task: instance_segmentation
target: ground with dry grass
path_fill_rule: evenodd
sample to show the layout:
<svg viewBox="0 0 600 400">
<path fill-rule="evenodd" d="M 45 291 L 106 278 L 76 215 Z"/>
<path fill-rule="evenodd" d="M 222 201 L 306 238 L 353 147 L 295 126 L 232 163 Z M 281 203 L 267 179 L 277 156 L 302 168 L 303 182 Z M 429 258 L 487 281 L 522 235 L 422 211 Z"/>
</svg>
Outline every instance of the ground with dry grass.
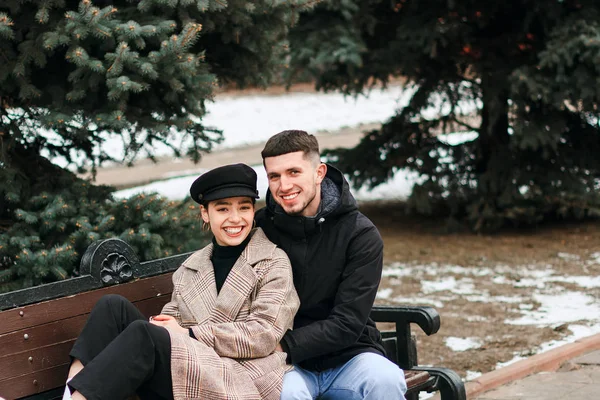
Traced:
<svg viewBox="0 0 600 400">
<path fill-rule="evenodd" d="M 600 273 L 600 223 L 573 223 L 555 224 L 522 231 L 506 231 L 491 235 L 478 235 L 467 232 L 448 234 L 443 221 L 405 216 L 401 206 L 392 204 L 365 204 L 361 208 L 378 226 L 385 243 L 384 272 L 377 303 L 391 305 L 408 303 L 434 306 L 441 315 L 442 327 L 439 333 L 431 337 L 418 333 L 420 363 L 443 366 L 454 369 L 464 378 L 493 370 L 501 363 L 538 352 L 541 346 L 573 336 L 574 332 L 581 334 L 599 323 L 600 313 L 595 321 L 577 309 L 567 316 L 568 323 L 553 315 L 558 308 L 573 305 L 589 305 L 592 311 L 598 309 L 600 302 L 600 288 L 596 281 Z"/>
</svg>

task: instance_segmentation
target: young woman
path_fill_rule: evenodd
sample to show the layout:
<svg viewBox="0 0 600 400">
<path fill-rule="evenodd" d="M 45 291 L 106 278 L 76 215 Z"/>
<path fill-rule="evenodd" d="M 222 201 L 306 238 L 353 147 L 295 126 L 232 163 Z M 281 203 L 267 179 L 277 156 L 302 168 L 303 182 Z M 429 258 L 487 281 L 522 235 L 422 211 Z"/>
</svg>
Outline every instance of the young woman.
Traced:
<svg viewBox="0 0 600 400">
<path fill-rule="evenodd" d="M 243 163 L 216 168 L 200 176 L 192 185 L 190 191 L 192 198 L 201 205 L 201 215 L 205 226 L 210 228 L 214 236 L 212 243 L 190 256 L 174 274 L 172 300 L 164 306 L 162 313 L 147 320 L 132 304 L 122 297 L 114 295 L 104 297 L 97 303 L 70 354 L 73 359 L 64 398 L 81 399 L 123 399 L 135 393 L 143 399 L 279 399 L 284 373 L 291 368 L 286 362 L 286 353 L 279 351 L 279 342 L 288 329 L 292 329 L 293 319 L 300 303 L 294 288 L 290 263 L 285 253 L 268 240 L 261 229 L 254 229 L 254 203 L 257 196 L 255 171 Z"/>
</svg>

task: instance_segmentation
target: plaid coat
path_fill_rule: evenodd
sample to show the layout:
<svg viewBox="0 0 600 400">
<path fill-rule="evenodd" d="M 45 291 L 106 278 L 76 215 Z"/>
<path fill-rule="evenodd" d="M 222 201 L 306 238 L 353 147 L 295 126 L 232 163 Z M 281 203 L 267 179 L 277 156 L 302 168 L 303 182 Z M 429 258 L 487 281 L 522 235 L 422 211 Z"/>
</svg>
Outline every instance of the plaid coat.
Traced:
<svg viewBox="0 0 600 400">
<path fill-rule="evenodd" d="M 174 316 L 183 327 L 191 327 L 197 340 L 187 335 L 171 333 L 171 365 L 174 399 L 239 400 L 279 399 L 284 373 L 292 367 L 286 364 L 286 352 L 276 352 L 275 348 L 287 330 L 292 328 L 294 316 L 299 306 L 299 300 L 294 288 L 291 266 L 287 255 L 268 240 L 263 231 L 258 228 L 234 265 L 218 295 L 211 258 L 213 247 L 212 243 L 191 255 L 173 275 L 174 288 L 171 301 L 163 308 L 162 313 Z"/>
</svg>

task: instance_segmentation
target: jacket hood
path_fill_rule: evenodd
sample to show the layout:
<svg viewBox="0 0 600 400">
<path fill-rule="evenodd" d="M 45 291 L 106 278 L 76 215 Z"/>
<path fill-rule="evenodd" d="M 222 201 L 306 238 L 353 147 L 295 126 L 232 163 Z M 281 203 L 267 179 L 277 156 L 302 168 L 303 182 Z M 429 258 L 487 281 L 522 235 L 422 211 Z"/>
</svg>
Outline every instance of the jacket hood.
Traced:
<svg viewBox="0 0 600 400">
<path fill-rule="evenodd" d="M 321 201 L 317 215 L 310 217 L 288 215 L 283 210 L 274 200 L 270 190 L 267 190 L 266 197 L 266 206 L 269 211 L 274 222 L 278 227 L 299 238 L 307 235 L 318 229 L 324 223 L 329 219 L 358 210 L 357 202 L 351 194 L 349 184 L 341 172 L 336 168 L 327 163 L 327 172 L 325 178 L 321 184 Z"/>
</svg>

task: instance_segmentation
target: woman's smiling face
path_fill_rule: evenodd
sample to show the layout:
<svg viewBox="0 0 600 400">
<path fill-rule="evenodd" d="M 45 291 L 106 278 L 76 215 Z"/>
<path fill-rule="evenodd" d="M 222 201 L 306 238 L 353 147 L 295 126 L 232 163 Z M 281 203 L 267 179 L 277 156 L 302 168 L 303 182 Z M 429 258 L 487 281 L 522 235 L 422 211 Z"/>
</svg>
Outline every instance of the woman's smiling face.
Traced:
<svg viewBox="0 0 600 400">
<path fill-rule="evenodd" d="M 235 246 L 241 244 L 249 234 L 253 226 L 254 218 L 254 203 L 250 197 L 230 197 L 209 202 L 207 207 L 201 206 L 201 213 L 203 221 L 209 224 L 216 241 L 221 246 Z"/>
</svg>

